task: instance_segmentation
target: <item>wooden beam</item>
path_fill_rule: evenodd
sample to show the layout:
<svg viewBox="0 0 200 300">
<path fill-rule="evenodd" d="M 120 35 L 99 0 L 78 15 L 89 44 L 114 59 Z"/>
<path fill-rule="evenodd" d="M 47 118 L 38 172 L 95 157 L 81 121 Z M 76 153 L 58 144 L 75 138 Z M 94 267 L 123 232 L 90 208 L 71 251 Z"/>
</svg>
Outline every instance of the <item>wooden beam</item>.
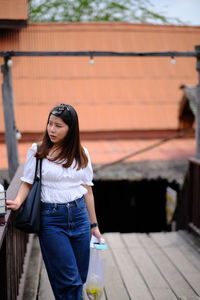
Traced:
<svg viewBox="0 0 200 300">
<path fill-rule="evenodd" d="M 1 69 L 3 74 L 2 92 L 3 98 L 4 119 L 5 123 L 5 135 L 7 148 L 7 152 L 9 171 L 9 175 L 10 179 L 12 179 L 17 169 L 19 164 L 18 155 L 18 150 L 16 136 L 16 131 L 14 114 L 13 101 L 13 92 L 12 81 L 11 66 L 9 66 L 10 62 L 11 61 L 9 57 L 5 57 L 4 60 L 4 64 Z"/>
<path fill-rule="evenodd" d="M 4 20 L 0 20 L 0 29 L 18 29 L 22 28 L 27 27 L 28 23 L 27 20 L 16 20 L 6 19 L 2 19 Z"/>
<path fill-rule="evenodd" d="M 198 73 L 198 81 L 196 89 L 197 103 L 196 120 L 196 155 L 197 159 L 200 159 L 200 55 L 198 55 L 197 58 L 197 62 L 196 69 Z M 195 50 L 198 51 L 200 51 L 200 45 L 196 46 L 195 45 Z"/>
<path fill-rule="evenodd" d="M 93 58 L 94 56 L 97 57 L 106 57 L 110 56 L 117 57 L 139 57 L 137 56 L 144 57 L 172 57 L 170 58 L 179 57 L 196 57 L 200 55 L 199 51 L 178 51 L 156 52 L 127 52 L 95 51 L 0 51 L 0 56 L 5 57 L 13 57 L 13 56 L 17 57 L 28 56 L 28 57 L 33 56 L 84 56 L 82 57 L 87 56 Z"/>
</svg>

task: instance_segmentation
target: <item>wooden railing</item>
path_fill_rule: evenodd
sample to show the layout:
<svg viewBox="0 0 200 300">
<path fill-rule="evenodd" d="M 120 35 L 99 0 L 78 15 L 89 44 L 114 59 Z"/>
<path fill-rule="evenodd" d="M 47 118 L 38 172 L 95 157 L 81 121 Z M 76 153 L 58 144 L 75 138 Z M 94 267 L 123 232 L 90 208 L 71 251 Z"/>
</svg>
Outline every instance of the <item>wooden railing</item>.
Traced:
<svg viewBox="0 0 200 300">
<path fill-rule="evenodd" d="M 189 228 L 193 230 L 195 232 L 200 236 L 200 161 L 194 158 L 189 160 L 188 179 L 187 186 L 188 210 L 188 222 Z"/>
<path fill-rule="evenodd" d="M 24 272 L 24 261 L 27 250 L 27 246 L 29 238 L 28 234 L 26 234 L 15 229 L 14 224 L 14 220 L 15 214 L 8 210 L 5 219 L 5 225 L 0 226 L 0 299 L 5 300 L 13 300 L 20 299 L 19 287 L 23 272 Z M 22 171 L 22 167 L 19 167 L 11 183 L 8 188 L 7 193 L 7 199 L 13 199 L 15 196 L 20 183 L 19 179 Z"/>
</svg>

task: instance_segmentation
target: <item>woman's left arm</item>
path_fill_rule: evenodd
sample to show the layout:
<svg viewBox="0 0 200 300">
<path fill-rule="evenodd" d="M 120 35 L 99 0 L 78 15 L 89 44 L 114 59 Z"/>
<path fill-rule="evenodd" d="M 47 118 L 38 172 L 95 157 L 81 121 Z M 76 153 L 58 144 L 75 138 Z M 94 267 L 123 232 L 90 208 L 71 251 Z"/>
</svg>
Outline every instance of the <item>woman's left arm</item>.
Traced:
<svg viewBox="0 0 200 300">
<path fill-rule="evenodd" d="M 88 192 L 84 196 L 90 220 L 90 224 L 97 223 L 97 221 L 95 209 L 94 198 L 93 194 L 92 187 L 88 185 L 84 185 Z M 101 242 L 101 234 L 98 226 L 91 228 L 91 235 L 94 235 L 98 240 L 100 244 Z"/>
</svg>

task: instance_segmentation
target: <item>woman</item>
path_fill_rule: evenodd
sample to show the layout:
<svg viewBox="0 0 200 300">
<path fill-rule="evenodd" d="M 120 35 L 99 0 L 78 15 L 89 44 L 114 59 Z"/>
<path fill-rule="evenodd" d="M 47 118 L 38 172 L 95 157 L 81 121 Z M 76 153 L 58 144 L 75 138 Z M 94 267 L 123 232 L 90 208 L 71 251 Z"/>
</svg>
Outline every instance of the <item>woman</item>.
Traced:
<svg viewBox="0 0 200 300">
<path fill-rule="evenodd" d="M 50 282 L 56 299 L 59 300 L 78 300 L 83 299 L 82 292 L 83 285 L 86 280 L 89 261 L 89 252 L 90 234 L 94 235 L 100 242 L 101 236 L 98 226 L 95 212 L 92 188 L 92 181 L 93 173 L 90 158 L 87 149 L 82 147 L 80 143 L 79 126 L 78 117 L 74 108 L 70 105 L 60 104 L 52 109 L 49 114 L 45 133 L 41 145 L 33 144 L 27 154 L 27 159 L 25 164 L 23 177 L 21 178 L 22 182 L 15 200 L 7 200 L 7 207 L 13 210 L 17 210 L 25 200 L 30 190 L 33 180 L 36 161 L 36 157 L 43 159 L 42 166 L 41 216 L 41 226 L 39 234 L 40 245 Z"/>
</svg>

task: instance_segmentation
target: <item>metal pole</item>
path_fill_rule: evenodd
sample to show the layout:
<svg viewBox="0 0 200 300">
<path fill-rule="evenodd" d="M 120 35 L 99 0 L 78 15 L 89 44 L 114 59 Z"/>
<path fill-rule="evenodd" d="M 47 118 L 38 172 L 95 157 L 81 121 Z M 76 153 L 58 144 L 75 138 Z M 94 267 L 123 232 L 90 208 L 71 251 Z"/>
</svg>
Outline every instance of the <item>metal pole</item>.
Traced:
<svg viewBox="0 0 200 300">
<path fill-rule="evenodd" d="M 196 88 L 197 103 L 196 120 L 196 158 L 199 159 L 200 159 L 200 55 L 197 55 L 197 62 L 196 69 L 198 73 L 198 82 Z M 196 46 L 195 45 L 195 50 L 198 51 L 200 51 L 200 45 Z"/>
<path fill-rule="evenodd" d="M 1 68 L 3 75 L 2 91 L 3 99 L 4 116 L 5 128 L 5 136 L 7 148 L 7 154 L 9 170 L 9 175 L 10 179 L 12 179 L 17 169 L 19 164 L 18 155 L 18 150 L 16 136 L 16 131 L 14 115 L 13 98 L 12 78 L 11 69 L 11 61 L 10 57 L 5 57 L 4 60 L 4 65 L 1 66 Z"/>
</svg>

